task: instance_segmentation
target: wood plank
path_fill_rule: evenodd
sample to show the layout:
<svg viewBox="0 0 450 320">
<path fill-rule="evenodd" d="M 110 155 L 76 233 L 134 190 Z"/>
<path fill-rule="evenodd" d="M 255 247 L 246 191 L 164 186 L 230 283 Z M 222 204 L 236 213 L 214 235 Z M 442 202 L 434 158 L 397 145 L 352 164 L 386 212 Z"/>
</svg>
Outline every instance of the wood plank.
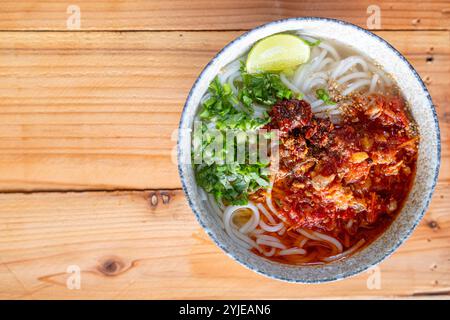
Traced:
<svg viewBox="0 0 450 320">
<path fill-rule="evenodd" d="M 58 0 L 39 1 L 31 3 L 24 1 L 0 0 L 0 30 L 67 30 L 66 21 L 71 14 L 67 12 L 69 5 L 76 4 L 81 10 L 81 30 L 88 30 L 237 30 L 248 29 L 267 22 L 288 17 L 307 16 L 318 16 L 342 19 L 367 28 L 368 7 L 377 4 L 381 10 L 381 29 L 450 29 L 450 2 L 443 0 L 422 1 L 415 0 L 379 1 L 375 3 L 369 0 L 332 1 L 252 0 L 248 1 L 230 0 L 221 2 L 204 0 L 167 0 L 138 0 L 124 1 L 80 0 L 73 2 Z"/>
<path fill-rule="evenodd" d="M 381 287 L 369 289 L 367 283 L 371 273 L 365 273 L 346 280 L 324 285 L 296 285 L 268 279 L 244 268 L 225 255 L 203 232 L 187 204 L 181 191 L 45 193 L 21 194 L 0 194 L 0 298 L 54 299 L 71 298 L 126 298 L 195 299 L 199 298 L 252 299 L 358 297 L 363 298 L 389 296 L 394 297 L 448 297 L 450 286 L 450 209 L 449 205 L 450 183 L 442 183 L 438 187 L 429 212 L 411 238 L 391 257 L 380 265 Z M 69 266 L 79 266 L 81 273 L 81 289 L 68 289 L 66 284 L 71 274 L 67 272 Z M 158 204 L 152 207 L 150 199 L 157 196 Z"/>
<path fill-rule="evenodd" d="M 0 190 L 32 190 L 139 189 L 180 188 L 175 162 L 170 158 L 176 143 L 173 134 L 178 125 L 181 110 L 190 87 L 203 67 L 220 48 L 241 32 L 140 32 L 136 33 L 102 32 L 73 33 L 57 32 L 3 32 L 0 50 Z M 450 95 L 448 89 L 450 82 L 450 36 L 448 31 L 384 32 L 377 33 L 402 51 L 429 84 L 430 91 L 439 113 L 443 144 L 443 164 L 440 178 L 444 181 L 450 180 L 450 136 Z"/>
</svg>

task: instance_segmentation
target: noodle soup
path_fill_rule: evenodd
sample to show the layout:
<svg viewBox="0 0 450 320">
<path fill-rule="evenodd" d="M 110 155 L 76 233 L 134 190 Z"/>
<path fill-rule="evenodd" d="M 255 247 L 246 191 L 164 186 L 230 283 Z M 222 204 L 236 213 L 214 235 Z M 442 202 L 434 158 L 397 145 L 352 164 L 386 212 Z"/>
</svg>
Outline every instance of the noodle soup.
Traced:
<svg viewBox="0 0 450 320">
<path fill-rule="evenodd" d="M 194 170 L 197 182 L 215 220 L 238 246 L 264 258 L 283 263 L 297 265 L 323 264 L 345 259 L 372 242 L 391 224 L 402 208 L 414 180 L 418 152 L 419 134 L 405 101 L 391 77 L 364 55 L 336 42 L 295 33 L 284 33 L 302 40 L 308 47 L 308 59 L 294 66 L 282 60 L 283 70 L 258 70 L 250 72 L 249 53 L 230 63 L 221 70 L 202 98 L 196 119 L 198 130 L 194 130 L 193 147 Z M 267 159 L 252 159 L 251 150 L 239 159 L 239 139 L 226 140 L 228 133 L 240 131 L 247 133 L 243 146 L 250 146 L 250 137 L 260 145 L 264 135 L 269 143 Z M 276 69 L 275 63 L 271 59 L 269 68 Z M 232 153 L 232 162 L 223 160 Z M 222 144 L 218 146 L 213 144 L 218 141 Z"/>
</svg>

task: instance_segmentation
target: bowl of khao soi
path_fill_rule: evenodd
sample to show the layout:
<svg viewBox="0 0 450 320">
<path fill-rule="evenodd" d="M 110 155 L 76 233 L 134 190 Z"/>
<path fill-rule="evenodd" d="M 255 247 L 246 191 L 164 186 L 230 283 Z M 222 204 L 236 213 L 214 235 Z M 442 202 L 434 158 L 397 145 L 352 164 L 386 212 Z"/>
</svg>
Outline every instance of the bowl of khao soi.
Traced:
<svg viewBox="0 0 450 320">
<path fill-rule="evenodd" d="M 286 281 L 312 283 L 338 280 L 361 272 L 377 264 L 390 255 L 411 234 L 426 210 L 435 186 L 440 160 L 440 139 L 435 110 L 425 86 L 413 68 L 401 54 L 381 38 L 363 29 L 341 21 L 319 18 L 298 18 L 273 22 L 254 29 L 231 42 L 210 61 L 193 86 L 182 114 L 178 144 L 179 170 L 185 193 L 198 220 L 218 246 L 243 265 L 264 275 Z"/>
</svg>

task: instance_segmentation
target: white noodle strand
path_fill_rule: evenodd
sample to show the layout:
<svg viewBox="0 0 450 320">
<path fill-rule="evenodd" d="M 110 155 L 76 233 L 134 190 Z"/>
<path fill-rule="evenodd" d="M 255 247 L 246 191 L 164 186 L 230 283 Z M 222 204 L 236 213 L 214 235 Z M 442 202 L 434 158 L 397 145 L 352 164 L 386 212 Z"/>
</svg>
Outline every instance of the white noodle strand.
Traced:
<svg viewBox="0 0 450 320">
<path fill-rule="evenodd" d="M 368 86 L 371 84 L 371 80 L 359 80 L 351 85 L 346 89 L 342 92 L 342 95 L 347 95 L 351 93 L 357 89 L 362 88 L 360 87 Z"/>
<path fill-rule="evenodd" d="M 379 76 L 376 72 L 372 78 L 372 79 L 369 89 L 369 93 L 370 93 L 374 92 L 379 79 Z"/>
<path fill-rule="evenodd" d="M 283 244 L 279 242 L 275 242 L 261 239 L 258 238 L 256 241 L 257 244 L 259 245 L 263 245 L 272 247 L 280 249 L 286 249 L 286 246 Z"/>
<path fill-rule="evenodd" d="M 262 229 L 268 232 L 277 232 L 281 230 L 285 224 L 281 223 L 271 226 L 267 224 L 262 220 L 260 220 L 260 224 L 259 224 Z"/>
<path fill-rule="evenodd" d="M 284 249 L 286 250 L 282 250 L 277 254 L 282 256 L 285 255 L 294 255 L 298 254 L 302 255 L 306 254 L 306 250 L 302 249 L 303 248 L 299 248 L 293 247 L 295 248 Z"/>
<path fill-rule="evenodd" d="M 334 261 L 346 256 L 350 255 L 352 253 L 362 246 L 365 242 L 365 241 L 366 240 L 362 239 L 358 241 L 359 242 L 349 249 L 339 254 L 321 259 L 326 262 Z"/>
</svg>

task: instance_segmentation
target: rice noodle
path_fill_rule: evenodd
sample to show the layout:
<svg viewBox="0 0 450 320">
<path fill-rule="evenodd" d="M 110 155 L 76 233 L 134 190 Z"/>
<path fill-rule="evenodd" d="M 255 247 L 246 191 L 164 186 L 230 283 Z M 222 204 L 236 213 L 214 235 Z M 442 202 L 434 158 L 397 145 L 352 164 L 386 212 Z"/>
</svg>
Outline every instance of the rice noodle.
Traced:
<svg viewBox="0 0 450 320">
<path fill-rule="evenodd" d="M 319 240 L 321 239 L 309 233 L 303 229 L 300 228 L 296 230 L 297 232 L 306 237 L 312 240 Z"/>
<path fill-rule="evenodd" d="M 321 259 L 326 262 L 334 261 L 346 256 L 350 255 L 352 253 L 362 246 L 365 242 L 365 240 L 364 239 L 360 239 L 354 246 L 347 250 L 339 254 Z"/>
<path fill-rule="evenodd" d="M 325 72 L 317 72 L 313 74 L 312 74 L 310 78 L 303 83 L 302 89 L 304 92 L 309 91 L 314 85 L 318 83 L 322 83 L 326 84 L 328 76 Z"/>
<path fill-rule="evenodd" d="M 304 81 L 304 79 L 307 75 L 308 74 L 311 67 L 310 64 L 303 64 L 305 65 L 301 65 L 297 70 L 297 71 L 294 76 L 293 81 L 295 86 L 300 87 L 302 82 Z"/>
<path fill-rule="evenodd" d="M 344 251 L 343 250 L 343 247 L 341 243 L 336 239 L 332 237 L 325 234 L 320 233 L 316 231 L 311 231 L 314 235 L 320 239 L 321 239 L 333 244 L 338 250 L 340 252 Z"/>
<path fill-rule="evenodd" d="M 286 250 L 282 250 L 277 254 L 280 255 L 290 255 L 299 254 L 303 255 L 306 254 L 306 250 L 299 248 L 293 247 L 295 248 L 284 249 Z"/>
<path fill-rule="evenodd" d="M 367 72 L 353 72 L 355 73 L 351 73 L 336 80 L 338 83 L 343 84 L 350 80 L 356 79 L 359 78 L 364 78 L 368 79 L 370 76 L 371 75 Z"/>
<path fill-rule="evenodd" d="M 265 231 L 262 229 L 256 229 L 252 231 L 251 234 L 252 235 L 256 236 L 257 235 L 263 234 Z"/>
<path fill-rule="evenodd" d="M 286 249 L 286 246 L 280 242 L 276 242 L 262 239 L 258 238 L 257 237 L 256 243 L 259 245 L 263 245 L 280 249 Z"/>
<path fill-rule="evenodd" d="M 313 112 L 318 112 L 316 113 L 324 112 L 328 112 L 332 110 L 338 109 L 340 106 L 337 104 L 333 104 L 335 105 L 320 105 L 320 106 L 313 109 Z"/>
<path fill-rule="evenodd" d="M 256 243 L 243 233 L 249 233 L 254 230 L 259 223 L 259 212 L 257 208 L 250 201 L 247 205 L 241 206 L 229 206 L 225 209 L 223 217 L 223 221 L 225 229 L 228 235 L 238 242 L 242 246 L 247 248 L 256 247 Z M 237 229 L 232 220 L 234 214 L 238 211 L 244 209 L 249 209 L 253 212 L 252 217 L 239 231 Z"/>
<path fill-rule="evenodd" d="M 272 224 L 276 224 L 276 222 L 272 216 L 266 209 L 262 204 L 258 203 L 256 206 L 258 207 L 263 214 L 269 221 Z"/>
<path fill-rule="evenodd" d="M 310 104 L 312 109 L 316 108 L 324 104 L 324 101 L 322 100 L 317 100 L 315 101 Z"/>
<path fill-rule="evenodd" d="M 244 208 L 248 208 L 252 211 L 252 215 L 251 217 L 244 226 L 243 226 L 238 230 L 242 233 L 248 233 L 254 230 L 258 225 L 260 220 L 259 211 L 257 207 L 253 204 L 250 202 L 245 206 L 240 206 L 238 207 Z"/>
<path fill-rule="evenodd" d="M 369 93 L 375 92 L 374 91 L 375 89 L 380 76 L 376 73 L 375 73 L 372 78 L 372 79 L 369 89 Z"/>
<path fill-rule="evenodd" d="M 339 60 L 341 59 L 340 56 L 336 50 L 330 45 L 326 43 L 322 42 L 317 46 L 326 50 L 332 55 L 335 60 Z"/>
<path fill-rule="evenodd" d="M 279 213 L 275 208 L 273 205 L 272 201 L 272 197 L 271 195 L 273 187 L 273 180 L 271 181 L 266 193 L 266 203 L 270 210 L 279 218 L 283 221 L 286 222 L 286 218 Z"/>
<path fill-rule="evenodd" d="M 261 235 L 257 237 L 257 239 L 271 241 L 281 243 L 279 239 L 273 236 L 267 235 Z"/>
<path fill-rule="evenodd" d="M 252 215 L 248 221 L 242 226 L 239 228 L 239 232 L 243 233 L 244 234 L 252 232 L 256 227 L 258 224 L 255 225 L 256 220 L 254 215 L 252 213 Z"/>
<path fill-rule="evenodd" d="M 254 246 L 253 246 L 246 241 L 242 240 L 240 236 L 238 236 L 243 234 L 238 233 L 239 235 L 232 231 L 236 231 L 233 229 L 229 229 L 231 230 L 227 231 L 228 236 L 238 245 L 246 249 L 251 249 L 251 248 L 256 246 L 256 242 Z M 251 240 L 250 237 L 249 239 Z"/>
<path fill-rule="evenodd" d="M 312 61 L 311 62 L 311 66 L 310 70 L 311 72 L 315 72 L 318 68 L 318 67 L 325 57 L 327 53 L 327 51 L 323 49 L 319 56 Z"/>
<path fill-rule="evenodd" d="M 324 59 L 323 59 L 319 66 L 318 65 L 318 70 L 325 70 L 325 67 L 330 64 L 335 63 L 335 60 L 331 59 L 333 58 L 328 57 Z"/>
<path fill-rule="evenodd" d="M 228 234 L 232 237 L 234 236 L 235 239 L 238 239 L 238 241 L 244 244 L 247 248 L 247 249 L 256 248 L 260 250 L 259 246 L 258 246 L 254 240 L 253 240 L 248 236 L 239 232 L 239 231 L 234 228 L 231 229 L 231 234 Z"/>
<path fill-rule="evenodd" d="M 305 92 L 310 91 L 314 88 L 317 87 L 326 87 L 327 85 L 327 81 L 325 79 L 321 78 L 315 78 L 309 82 L 309 85 L 305 88 Z"/>
<path fill-rule="evenodd" d="M 332 73 L 331 77 L 335 79 L 339 77 L 344 74 L 350 69 L 358 64 L 362 66 L 363 70 L 366 71 L 368 70 L 368 66 L 364 59 L 362 57 L 358 56 L 351 56 L 341 61 L 339 64 Z"/>
<path fill-rule="evenodd" d="M 276 249 L 277 248 L 273 247 L 268 251 L 266 251 L 262 250 L 262 254 L 266 256 L 266 257 L 270 257 L 274 255 L 276 251 Z"/>
<path fill-rule="evenodd" d="M 299 92 L 300 94 L 300 90 L 283 74 L 280 74 L 280 78 L 281 80 L 289 89 L 298 94 Z"/>
<path fill-rule="evenodd" d="M 351 93 L 357 89 L 362 87 L 364 86 L 368 86 L 372 83 L 371 82 L 370 80 L 359 80 L 351 85 L 346 89 L 342 92 L 342 95 L 347 95 Z"/>
<path fill-rule="evenodd" d="M 271 226 L 267 224 L 262 220 L 261 219 L 259 224 L 262 229 L 268 232 L 277 232 L 281 230 L 285 224 L 281 223 L 274 225 Z"/>
<path fill-rule="evenodd" d="M 301 248 L 307 243 L 309 239 L 307 238 L 303 238 L 305 239 L 302 239 L 300 243 L 299 244 L 299 245 Z"/>
<path fill-rule="evenodd" d="M 304 95 L 303 99 L 309 103 L 310 104 L 317 100 L 318 99 L 314 98 L 315 97 L 309 94 L 304 94 Z"/>
<path fill-rule="evenodd" d="M 332 244 L 333 245 L 337 248 L 339 252 L 343 252 L 343 247 L 341 243 L 336 239 L 332 237 L 325 234 L 320 233 L 316 231 L 310 230 L 309 232 L 303 229 L 297 229 L 297 232 L 312 240 L 322 240 Z"/>
<path fill-rule="evenodd" d="M 327 112 L 329 116 L 334 116 L 332 115 L 340 116 L 342 113 L 341 109 L 339 106 L 338 108 L 332 109 L 328 111 Z"/>
<path fill-rule="evenodd" d="M 318 41 L 317 39 L 309 35 L 303 34 L 299 32 L 296 33 L 301 37 L 301 38 L 310 42 L 314 43 Z"/>
<path fill-rule="evenodd" d="M 219 75 L 219 79 L 222 83 L 227 82 L 228 78 L 233 74 L 235 73 L 239 73 L 241 63 L 240 60 L 237 60 L 227 65 Z"/>
</svg>

